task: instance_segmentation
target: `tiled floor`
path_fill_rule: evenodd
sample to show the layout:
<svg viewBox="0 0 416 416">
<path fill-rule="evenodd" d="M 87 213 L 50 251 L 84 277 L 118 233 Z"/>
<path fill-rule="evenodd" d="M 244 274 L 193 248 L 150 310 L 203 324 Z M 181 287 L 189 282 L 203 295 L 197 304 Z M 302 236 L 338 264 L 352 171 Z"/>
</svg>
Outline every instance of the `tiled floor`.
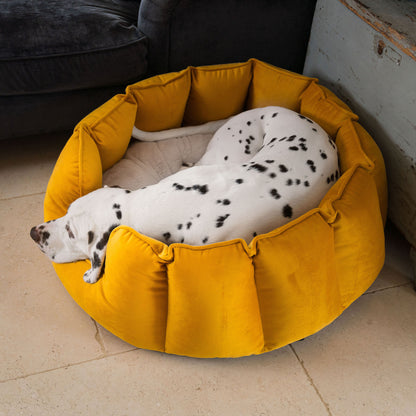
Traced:
<svg viewBox="0 0 416 416">
<path fill-rule="evenodd" d="M 407 245 L 393 227 L 388 227 L 386 265 L 373 286 L 330 326 L 304 340 L 267 354 L 239 359 L 202 360 L 173 356 L 137 349 L 121 341 L 99 326 L 80 309 L 63 288 L 50 263 L 30 239 L 28 234 L 30 227 L 42 221 L 42 203 L 48 177 L 66 136 L 61 135 L 0 144 L 0 416 L 31 415 L 117 415 L 186 415 L 257 416 L 274 415 L 355 416 L 366 415 L 416 416 L 416 295 L 410 283 L 411 270 Z"/>
</svg>

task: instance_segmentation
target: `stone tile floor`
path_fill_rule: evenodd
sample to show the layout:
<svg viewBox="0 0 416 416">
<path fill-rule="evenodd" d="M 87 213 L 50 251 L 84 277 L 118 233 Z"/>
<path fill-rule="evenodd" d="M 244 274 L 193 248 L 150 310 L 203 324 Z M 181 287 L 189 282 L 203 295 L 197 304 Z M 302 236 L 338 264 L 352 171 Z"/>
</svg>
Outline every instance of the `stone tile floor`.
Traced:
<svg viewBox="0 0 416 416">
<path fill-rule="evenodd" d="M 30 227 L 42 221 L 42 204 L 47 182 L 55 161 L 68 135 L 56 135 L 0 143 L 0 416 L 34 415 L 147 415 L 224 415 L 228 416 L 305 415 L 321 416 L 416 415 L 416 294 L 410 282 L 411 270 L 407 244 L 393 226 L 387 226 L 387 257 L 385 266 L 373 286 L 332 324 L 311 337 L 267 354 L 237 359 L 200 360 L 141 350 L 123 342 L 102 328 L 81 310 L 63 288 L 50 263 L 29 238 Z"/>
</svg>

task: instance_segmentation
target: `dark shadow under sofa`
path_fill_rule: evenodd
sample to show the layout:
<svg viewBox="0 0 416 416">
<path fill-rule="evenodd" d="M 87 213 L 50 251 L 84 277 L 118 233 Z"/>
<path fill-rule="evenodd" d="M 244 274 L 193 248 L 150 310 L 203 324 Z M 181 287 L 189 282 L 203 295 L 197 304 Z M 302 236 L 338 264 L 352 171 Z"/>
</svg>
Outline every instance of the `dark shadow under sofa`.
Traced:
<svg viewBox="0 0 416 416">
<path fill-rule="evenodd" d="M 183 69 L 190 65 L 203 65 L 243 61 L 253 57 L 296 72 L 302 72 L 316 0 L 212 0 L 208 2 L 199 0 L 78 0 L 69 2 L 61 0 L 0 0 L 0 140 L 70 130 L 88 113 L 116 94 L 124 91 L 126 85 L 152 75 Z"/>
</svg>

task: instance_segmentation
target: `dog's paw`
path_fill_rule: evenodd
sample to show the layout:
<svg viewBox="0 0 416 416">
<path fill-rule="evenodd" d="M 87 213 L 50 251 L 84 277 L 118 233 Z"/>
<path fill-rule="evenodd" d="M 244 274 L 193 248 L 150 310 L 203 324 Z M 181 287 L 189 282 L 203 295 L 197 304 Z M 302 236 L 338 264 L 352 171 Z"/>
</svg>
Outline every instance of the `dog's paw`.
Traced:
<svg viewBox="0 0 416 416">
<path fill-rule="evenodd" d="M 86 283 L 88 283 L 92 284 L 97 282 L 100 276 L 100 270 L 96 268 L 91 268 L 84 274 L 83 279 Z"/>
</svg>

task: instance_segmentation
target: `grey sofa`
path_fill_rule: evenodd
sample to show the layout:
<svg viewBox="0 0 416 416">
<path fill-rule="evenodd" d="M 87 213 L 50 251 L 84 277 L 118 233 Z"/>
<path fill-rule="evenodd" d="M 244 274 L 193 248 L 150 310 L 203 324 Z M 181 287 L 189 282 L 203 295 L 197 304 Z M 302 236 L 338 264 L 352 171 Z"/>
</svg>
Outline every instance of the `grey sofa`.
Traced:
<svg viewBox="0 0 416 416">
<path fill-rule="evenodd" d="M 202 65 L 242 61 L 255 57 L 281 67 L 298 72 L 302 72 L 316 0 L 73 0 L 0 0 L 0 140 L 72 129 L 77 122 L 89 112 L 117 93 L 124 91 L 125 86 L 148 76 L 182 69 L 190 65 Z"/>
</svg>

